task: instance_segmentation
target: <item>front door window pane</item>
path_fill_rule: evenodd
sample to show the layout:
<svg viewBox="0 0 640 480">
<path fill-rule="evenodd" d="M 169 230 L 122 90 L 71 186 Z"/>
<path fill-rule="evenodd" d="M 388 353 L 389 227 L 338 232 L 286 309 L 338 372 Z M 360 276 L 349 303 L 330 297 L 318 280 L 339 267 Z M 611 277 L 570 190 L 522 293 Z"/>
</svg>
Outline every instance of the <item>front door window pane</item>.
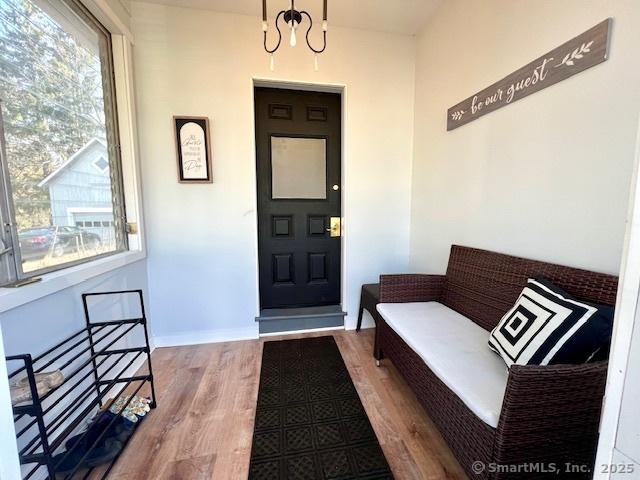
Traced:
<svg viewBox="0 0 640 480">
<path fill-rule="evenodd" d="M 326 140 L 314 138 L 301 138 L 279 137 L 271 136 L 272 185 L 272 199 L 326 199 Z"/>
</svg>

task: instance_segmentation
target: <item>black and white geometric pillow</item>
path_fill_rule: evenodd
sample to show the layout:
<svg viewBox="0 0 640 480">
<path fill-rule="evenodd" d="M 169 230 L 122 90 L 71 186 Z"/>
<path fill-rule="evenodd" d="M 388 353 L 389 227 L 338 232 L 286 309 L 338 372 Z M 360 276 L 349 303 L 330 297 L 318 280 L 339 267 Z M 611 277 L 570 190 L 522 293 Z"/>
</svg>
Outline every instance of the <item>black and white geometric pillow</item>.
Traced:
<svg viewBox="0 0 640 480">
<path fill-rule="evenodd" d="M 589 362 L 604 349 L 608 348 L 611 336 L 613 313 L 613 309 L 578 301 L 554 285 L 542 278 L 530 279 L 513 308 L 509 310 L 490 334 L 489 343 L 490 348 L 500 355 L 509 367 L 513 364 L 526 365 L 544 365 L 565 363 L 576 364 Z"/>
</svg>

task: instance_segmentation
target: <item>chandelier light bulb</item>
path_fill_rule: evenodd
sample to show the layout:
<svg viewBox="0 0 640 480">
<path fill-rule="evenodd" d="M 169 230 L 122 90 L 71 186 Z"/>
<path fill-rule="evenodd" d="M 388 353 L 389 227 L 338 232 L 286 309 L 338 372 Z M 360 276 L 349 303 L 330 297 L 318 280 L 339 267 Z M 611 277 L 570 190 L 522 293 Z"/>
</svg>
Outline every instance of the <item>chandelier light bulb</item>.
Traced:
<svg viewBox="0 0 640 480">
<path fill-rule="evenodd" d="M 262 25 L 263 32 L 267 32 L 268 30 L 268 22 L 263 20 Z"/>
<path fill-rule="evenodd" d="M 325 19 L 322 23 L 322 30 L 326 32 L 328 29 L 328 23 Z"/>
<path fill-rule="evenodd" d="M 317 71 L 319 70 L 318 56 L 316 53 L 314 56 L 314 70 Z"/>
<path fill-rule="evenodd" d="M 291 30 L 290 43 L 291 47 L 295 47 L 297 45 L 297 41 L 295 29 L 295 26 L 292 25 Z"/>
<path fill-rule="evenodd" d="M 272 53 L 270 56 L 270 71 L 274 71 L 275 69 L 274 55 Z"/>
</svg>

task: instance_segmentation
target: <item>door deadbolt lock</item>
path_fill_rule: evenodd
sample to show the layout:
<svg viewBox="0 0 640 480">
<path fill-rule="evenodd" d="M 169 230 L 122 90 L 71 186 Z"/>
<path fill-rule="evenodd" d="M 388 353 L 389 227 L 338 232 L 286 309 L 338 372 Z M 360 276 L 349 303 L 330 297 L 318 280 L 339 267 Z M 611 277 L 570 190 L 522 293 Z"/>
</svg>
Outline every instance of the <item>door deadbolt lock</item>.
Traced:
<svg viewBox="0 0 640 480">
<path fill-rule="evenodd" d="M 330 228 L 327 229 L 328 232 L 330 232 L 330 237 L 340 237 L 341 235 L 341 217 L 330 217 Z"/>
</svg>

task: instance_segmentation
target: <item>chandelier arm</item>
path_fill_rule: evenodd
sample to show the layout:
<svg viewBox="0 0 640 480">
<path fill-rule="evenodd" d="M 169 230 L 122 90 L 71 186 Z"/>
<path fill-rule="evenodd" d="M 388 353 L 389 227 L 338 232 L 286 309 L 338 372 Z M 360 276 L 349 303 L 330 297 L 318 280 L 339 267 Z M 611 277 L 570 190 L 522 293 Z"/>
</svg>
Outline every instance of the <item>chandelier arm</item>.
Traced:
<svg viewBox="0 0 640 480">
<path fill-rule="evenodd" d="M 274 24 L 278 33 L 278 41 L 276 45 L 273 49 L 269 49 L 267 45 L 267 31 L 264 32 L 264 48 L 267 53 L 272 54 L 277 51 L 281 44 L 282 40 L 282 33 L 278 25 L 278 22 L 282 15 L 284 15 L 285 11 L 280 11 L 276 17 Z"/>
<path fill-rule="evenodd" d="M 306 33 L 306 42 L 308 46 L 314 53 L 319 54 L 323 53 L 326 49 L 327 45 L 327 32 L 323 29 L 323 36 L 324 44 L 322 49 L 315 49 L 311 44 L 309 38 L 309 34 L 313 27 L 313 22 L 312 18 L 309 13 L 305 11 L 300 11 L 301 15 L 306 15 L 309 21 L 309 26 Z"/>
</svg>

